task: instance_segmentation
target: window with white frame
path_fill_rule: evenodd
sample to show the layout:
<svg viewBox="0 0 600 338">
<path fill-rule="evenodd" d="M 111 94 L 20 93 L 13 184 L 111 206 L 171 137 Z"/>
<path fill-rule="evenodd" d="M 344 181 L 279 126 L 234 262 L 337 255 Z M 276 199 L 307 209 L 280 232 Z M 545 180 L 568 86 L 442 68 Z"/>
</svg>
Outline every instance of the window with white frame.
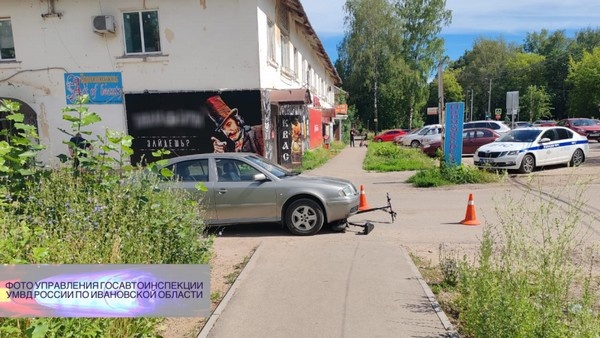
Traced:
<svg viewBox="0 0 600 338">
<path fill-rule="evenodd" d="M 123 13 L 124 31 L 125 36 L 126 54 L 142 54 L 157 53 L 161 52 L 158 16 L 158 11 L 154 10 L 145 11 L 127 12 Z"/>
<path fill-rule="evenodd" d="M 299 80 L 299 68 L 298 64 L 299 60 L 298 50 L 295 46 L 294 48 L 294 53 L 293 58 L 294 56 L 293 65 L 293 69 L 296 81 L 297 80 Z"/>
<path fill-rule="evenodd" d="M 276 37 L 275 32 L 275 27 L 274 23 L 270 20 L 268 20 L 268 29 L 267 40 L 268 48 L 267 52 L 268 60 L 274 62 L 276 62 L 275 55 L 276 55 L 276 51 L 275 46 L 276 48 L 275 37 Z"/>
<path fill-rule="evenodd" d="M 290 67 L 290 50 L 289 37 L 281 32 L 281 60 L 282 70 L 285 74 L 290 75 L 292 71 Z"/>
<path fill-rule="evenodd" d="M 16 58 L 15 54 L 14 41 L 13 37 L 11 19 L 0 19 L 0 61 L 5 60 L 13 60 Z"/>
<path fill-rule="evenodd" d="M 304 85 L 308 85 L 307 78 L 307 62 L 306 60 L 302 60 L 302 76 L 301 74 L 302 84 Z"/>
</svg>

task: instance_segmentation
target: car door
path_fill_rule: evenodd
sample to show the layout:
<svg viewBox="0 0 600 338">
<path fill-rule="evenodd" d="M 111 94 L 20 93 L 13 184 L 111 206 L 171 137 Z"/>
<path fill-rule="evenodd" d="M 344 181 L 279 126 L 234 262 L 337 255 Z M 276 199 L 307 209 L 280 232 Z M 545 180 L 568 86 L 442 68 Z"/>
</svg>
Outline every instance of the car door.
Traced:
<svg viewBox="0 0 600 338">
<path fill-rule="evenodd" d="M 252 164 L 239 159 L 214 157 L 215 174 L 217 172 L 217 179 L 214 186 L 214 194 L 215 206 L 217 217 L 215 224 L 224 223 L 250 223 L 270 221 L 279 221 L 279 213 L 276 209 L 276 182 L 269 179 L 260 181 L 255 180 L 254 175 L 264 173 Z M 233 181 L 225 175 L 224 167 L 233 165 L 240 180 Z"/>
<path fill-rule="evenodd" d="M 211 177 L 209 166 L 209 159 L 196 159 L 192 160 L 178 162 L 168 168 L 174 173 L 178 185 L 193 194 L 195 199 L 199 201 L 205 207 L 206 217 L 209 222 L 217 217 L 215 208 L 214 193 L 213 187 L 216 177 Z M 203 191 L 197 188 L 199 183 L 205 187 L 207 191 Z"/>
<path fill-rule="evenodd" d="M 570 130 L 561 128 L 556 128 L 556 132 L 558 137 L 559 144 L 559 148 L 557 149 L 558 155 L 557 163 L 566 163 L 570 161 L 573 153 L 575 151 L 576 145 L 572 140 L 574 132 Z"/>
<path fill-rule="evenodd" d="M 536 152 L 536 165 L 548 165 L 552 164 L 559 163 L 560 159 L 559 148 L 560 140 L 558 140 L 558 136 L 555 129 L 548 129 L 540 136 L 540 141 L 545 138 L 550 140 L 544 143 L 539 143 L 539 148 Z"/>
<path fill-rule="evenodd" d="M 462 153 L 465 154 L 473 154 L 478 147 L 478 146 L 475 145 L 477 144 L 475 140 L 476 140 L 478 130 L 469 130 L 463 132 L 463 146 Z"/>
</svg>

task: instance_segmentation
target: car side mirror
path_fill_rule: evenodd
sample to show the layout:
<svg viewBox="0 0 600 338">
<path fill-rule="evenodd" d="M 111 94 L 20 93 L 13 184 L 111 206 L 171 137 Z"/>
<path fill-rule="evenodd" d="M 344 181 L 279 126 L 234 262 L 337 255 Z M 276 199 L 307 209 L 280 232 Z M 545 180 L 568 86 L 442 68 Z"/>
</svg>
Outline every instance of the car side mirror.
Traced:
<svg viewBox="0 0 600 338">
<path fill-rule="evenodd" d="M 257 174 L 256 173 L 253 177 L 254 181 L 267 181 L 267 178 L 265 174 L 261 173 Z"/>
<path fill-rule="evenodd" d="M 549 142 L 551 141 L 550 138 L 542 138 L 539 142 L 540 144 Z"/>
</svg>

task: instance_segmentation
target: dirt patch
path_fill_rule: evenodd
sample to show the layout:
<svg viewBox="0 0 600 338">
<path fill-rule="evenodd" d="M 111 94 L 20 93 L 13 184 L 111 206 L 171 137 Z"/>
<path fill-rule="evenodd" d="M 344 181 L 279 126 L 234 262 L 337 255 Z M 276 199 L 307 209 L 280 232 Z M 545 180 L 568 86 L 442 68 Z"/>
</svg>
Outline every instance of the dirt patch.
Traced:
<svg viewBox="0 0 600 338">
<path fill-rule="evenodd" d="M 260 238 L 222 237 L 219 236 L 215 238 L 213 249 L 213 256 L 211 260 L 211 279 L 210 283 L 211 297 L 211 310 L 214 311 L 229 289 L 253 253 L 260 244 Z M 159 333 L 165 338 L 192 338 L 197 337 L 206 322 L 209 318 L 191 318 L 183 317 L 181 318 L 167 318 L 163 324 L 159 327 Z"/>
</svg>

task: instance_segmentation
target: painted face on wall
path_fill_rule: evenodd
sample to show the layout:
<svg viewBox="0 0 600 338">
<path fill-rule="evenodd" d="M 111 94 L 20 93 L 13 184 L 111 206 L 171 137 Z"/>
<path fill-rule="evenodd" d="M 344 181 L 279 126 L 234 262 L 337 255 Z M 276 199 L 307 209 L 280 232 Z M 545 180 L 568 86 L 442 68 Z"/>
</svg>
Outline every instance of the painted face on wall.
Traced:
<svg viewBox="0 0 600 338">
<path fill-rule="evenodd" d="M 230 117 L 226 119 L 221 128 L 221 130 L 225 136 L 227 136 L 231 141 L 235 142 L 239 140 L 242 135 L 242 131 L 238 122 L 234 119 Z"/>
</svg>

